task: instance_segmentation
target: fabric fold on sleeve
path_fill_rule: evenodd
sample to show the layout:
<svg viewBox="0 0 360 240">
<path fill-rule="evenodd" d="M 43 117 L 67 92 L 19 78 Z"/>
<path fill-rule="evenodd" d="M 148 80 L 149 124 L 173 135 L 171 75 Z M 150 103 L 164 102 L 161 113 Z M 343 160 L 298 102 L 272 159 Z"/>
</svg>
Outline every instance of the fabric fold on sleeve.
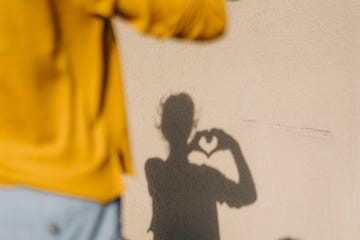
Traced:
<svg viewBox="0 0 360 240">
<path fill-rule="evenodd" d="M 87 10 L 92 14 L 105 18 L 109 18 L 113 16 L 115 8 L 116 0 L 89 0 L 86 7 L 87 7 Z"/>
</svg>

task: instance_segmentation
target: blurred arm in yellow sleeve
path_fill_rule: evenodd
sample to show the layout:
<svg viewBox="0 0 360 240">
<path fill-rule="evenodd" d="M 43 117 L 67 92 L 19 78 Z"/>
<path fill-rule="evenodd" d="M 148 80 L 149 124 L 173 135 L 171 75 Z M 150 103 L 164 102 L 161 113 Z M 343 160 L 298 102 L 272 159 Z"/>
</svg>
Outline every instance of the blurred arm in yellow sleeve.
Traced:
<svg viewBox="0 0 360 240">
<path fill-rule="evenodd" d="M 211 39 L 222 34 L 224 30 L 226 22 L 226 14 L 223 0 L 143 0 L 120 0 L 116 2 L 116 10 L 121 16 L 125 18 L 136 28 L 142 32 L 154 35 L 160 37 L 180 37 L 190 39 Z"/>
<path fill-rule="evenodd" d="M 104 17 L 110 17 L 115 14 L 119 15 L 130 22 L 135 28 L 144 33 L 154 35 L 162 38 L 173 37 L 179 37 L 189 39 L 205 40 L 214 38 L 220 36 L 224 31 L 226 23 L 226 13 L 224 4 L 224 0 L 135 0 L 116 0 L 100 1 L 92 0 L 91 10 L 95 13 Z"/>
</svg>

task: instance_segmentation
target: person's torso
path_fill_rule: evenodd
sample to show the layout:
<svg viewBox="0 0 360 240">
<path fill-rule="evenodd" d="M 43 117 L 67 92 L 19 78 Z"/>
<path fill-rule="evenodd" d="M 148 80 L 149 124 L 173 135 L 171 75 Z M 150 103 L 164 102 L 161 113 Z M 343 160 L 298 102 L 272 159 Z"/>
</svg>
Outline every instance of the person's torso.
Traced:
<svg viewBox="0 0 360 240">
<path fill-rule="evenodd" d="M 122 185 L 119 181 L 119 176 L 122 170 L 117 157 L 121 154 L 126 158 L 125 171 L 131 170 L 126 129 L 124 101 L 119 73 L 119 62 L 109 19 L 104 18 L 96 14 L 96 0 L 61 0 L 56 1 L 42 0 L 29 1 L 19 0 L 2 1 L 0 11 L 0 165 L 0 185 L 22 184 L 104 201 L 112 199 L 122 191 Z"/>
</svg>

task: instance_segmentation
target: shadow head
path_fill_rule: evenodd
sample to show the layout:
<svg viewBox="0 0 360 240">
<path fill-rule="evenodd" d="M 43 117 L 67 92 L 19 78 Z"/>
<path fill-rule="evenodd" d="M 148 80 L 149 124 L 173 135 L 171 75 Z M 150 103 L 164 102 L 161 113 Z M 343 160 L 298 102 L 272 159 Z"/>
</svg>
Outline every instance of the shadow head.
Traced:
<svg viewBox="0 0 360 240">
<path fill-rule="evenodd" d="M 165 101 L 162 105 L 161 125 L 160 128 L 165 138 L 172 144 L 185 144 L 188 138 L 194 125 L 194 104 L 191 98 L 187 93 L 181 93 L 176 95 L 172 95 L 168 98 Z"/>
</svg>

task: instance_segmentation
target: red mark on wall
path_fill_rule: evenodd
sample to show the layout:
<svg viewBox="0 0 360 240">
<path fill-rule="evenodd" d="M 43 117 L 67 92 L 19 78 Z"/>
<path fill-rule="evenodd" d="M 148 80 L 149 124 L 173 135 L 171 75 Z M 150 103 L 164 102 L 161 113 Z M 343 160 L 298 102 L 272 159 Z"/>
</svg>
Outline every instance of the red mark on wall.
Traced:
<svg viewBox="0 0 360 240">
<path fill-rule="evenodd" d="M 241 123 L 245 125 L 254 126 L 257 124 L 257 121 L 253 119 L 248 119 L 244 120 L 241 120 Z"/>
<path fill-rule="evenodd" d="M 331 132 L 327 130 L 313 128 L 305 127 L 294 127 L 277 124 L 275 125 L 273 125 L 273 127 L 279 129 L 283 129 L 289 131 L 295 132 L 303 135 L 322 138 L 327 138 L 331 136 Z"/>
<path fill-rule="evenodd" d="M 276 129 L 279 129 L 297 133 L 302 135 L 314 137 L 323 138 L 328 138 L 331 136 L 331 132 L 329 130 L 319 129 L 308 127 L 297 127 L 284 125 L 276 124 L 268 124 L 267 127 L 272 127 Z M 240 120 L 240 123 L 244 125 L 253 127 L 258 125 L 258 121 L 254 119 L 242 119 L 244 120 Z"/>
</svg>

